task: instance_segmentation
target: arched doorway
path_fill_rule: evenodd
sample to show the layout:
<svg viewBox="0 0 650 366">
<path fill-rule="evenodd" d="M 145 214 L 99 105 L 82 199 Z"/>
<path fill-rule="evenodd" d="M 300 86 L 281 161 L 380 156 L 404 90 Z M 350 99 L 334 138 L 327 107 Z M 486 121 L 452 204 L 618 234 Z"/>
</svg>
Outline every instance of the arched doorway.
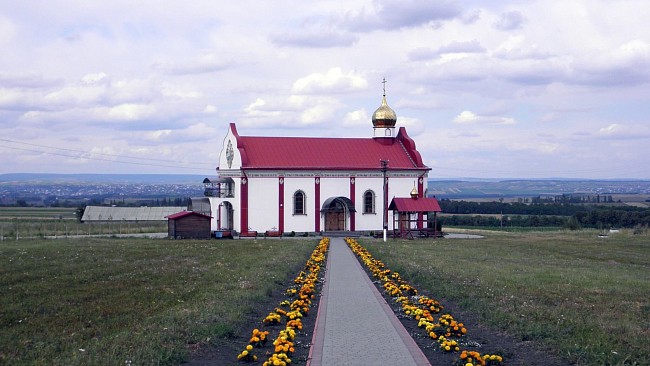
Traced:
<svg viewBox="0 0 650 366">
<path fill-rule="evenodd" d="M 232 230 L 234 227 L 233 211 L 233 207 L 231 203 L 227 201 L 223 201 L 219 206 L 219 211 L 218 222 L 219 230 Z"/>
<path fill-rule="evenodd" d="M 351 212 L 356 212 L 354 205 L 349 198 L 340 196 L 342 197 L 332 197 L 327 199 L 323 204 L 321 210 L 321 214 L 324 219 L 324 227 L 325 231 L 344 231 L 348 229 L 348 221 Z"/>
</svg>

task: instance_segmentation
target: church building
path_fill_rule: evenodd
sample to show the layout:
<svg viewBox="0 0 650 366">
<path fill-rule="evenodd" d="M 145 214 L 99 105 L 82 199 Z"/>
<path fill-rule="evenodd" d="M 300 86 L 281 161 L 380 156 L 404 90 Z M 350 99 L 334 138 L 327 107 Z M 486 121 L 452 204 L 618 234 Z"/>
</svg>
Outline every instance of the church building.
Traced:
<svg viewBox="0 0 650 366">
<path fill-rule="evenodd" d="M 396 130 L 397 115 L 389 106 L 384 92 L 381 105 L 372 115 L 372 132 L 368 138 L 298 137 L 268 137 L 240 135 L 235 124 L 231 123 L 225 136 L 217 167 L 218 178 L 203 180 L 206 187 L 204 203 L 210 209 L 203 212 L 212 217 L 211 225 L 212 231 L 228 230 L 241 233 L 270 231 L 282 233 L 293 232 L 299 233 L 341 231 L 361 232 L 380 231 L 394 222 L 393 214 L 387 208 L 394 197 L 410 197 L 414 199 L 426 197 L 428 173 L 431 169 L 425 165 L 413 139 L 409 137 L 404 126 Z"/>
</svg>

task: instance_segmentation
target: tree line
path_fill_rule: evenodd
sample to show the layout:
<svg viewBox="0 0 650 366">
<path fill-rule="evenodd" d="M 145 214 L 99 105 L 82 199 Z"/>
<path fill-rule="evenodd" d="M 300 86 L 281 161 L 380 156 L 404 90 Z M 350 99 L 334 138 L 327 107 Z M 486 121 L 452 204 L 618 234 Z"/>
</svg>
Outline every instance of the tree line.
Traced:
<svg viewBox="0 0 650 366">
<path fill-rule="evenodd" d="M 443 213 L 452 214 L 451 216 L 442 216 L 438 218 L 443 225 L 458 226 L 476 226 L 491 227 L 508 226 L 531 227 L 564 227 L 575 229 L 582 227 L 591 228 L 605 228 L 614 227 L 629 228 L 637 226 L 650 226 L 650 209 L 631 206 L 618 205 L 586 204 L 574 204 L 566 202 L 540 203 L 532 203 L 528 204 L 521 202 L 505 203 L 501 201 L 484 202 L 454 201 L 442 198 L 439 202 Z M 500 215 L 498 216 L 482 216 L 480 215 Z"/>
</svg>

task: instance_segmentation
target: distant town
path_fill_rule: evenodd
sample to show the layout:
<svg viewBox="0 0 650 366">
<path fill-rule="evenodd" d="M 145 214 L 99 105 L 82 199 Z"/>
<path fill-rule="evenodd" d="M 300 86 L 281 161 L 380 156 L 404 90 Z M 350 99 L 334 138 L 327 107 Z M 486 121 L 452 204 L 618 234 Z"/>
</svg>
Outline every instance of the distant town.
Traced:
<svg viewBox="0 0 650 366">
<path fill-rule="evenodd" d="M 202 181 L 204 176 L 168 175 L 158 175 L 154 177 L 146 175 L 24 175 L 0 175 L 0 205 L 11 206 L 75 207 L 89 205 L 146 206 L 177 206 L 188 198 L 202 196 L 204 191 Z"/>
</svg>

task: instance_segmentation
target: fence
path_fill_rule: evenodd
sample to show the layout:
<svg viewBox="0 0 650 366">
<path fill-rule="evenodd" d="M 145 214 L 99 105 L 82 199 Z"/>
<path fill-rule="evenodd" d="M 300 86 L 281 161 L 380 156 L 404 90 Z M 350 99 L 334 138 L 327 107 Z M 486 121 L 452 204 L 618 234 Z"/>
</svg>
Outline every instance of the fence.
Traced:
<svg viewBox="0 0 650 366">
<path fill-rule="evenodd" d="M 80 223 L 75 220 L 37 219 L 11 219 L 9 220 L 0 220 L 0 240 L 17 240 L 29 238 L 64 237 L 91 235 L 111 235 L 126 234 L 167 232 L 167 221 L 113 221 L 91 222 Z"/>
</svg>

